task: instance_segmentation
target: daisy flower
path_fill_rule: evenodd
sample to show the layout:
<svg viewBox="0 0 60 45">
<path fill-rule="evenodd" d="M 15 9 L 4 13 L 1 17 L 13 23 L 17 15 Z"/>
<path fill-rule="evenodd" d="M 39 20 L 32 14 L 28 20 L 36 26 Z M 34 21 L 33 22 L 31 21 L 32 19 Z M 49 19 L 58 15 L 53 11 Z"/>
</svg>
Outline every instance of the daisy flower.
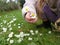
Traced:
<svg viewBox="0 0 60 45">
<path fill-rule="evenodd" d="M 14 40 L 10 40 L 10 44 L 13 44 L 14 42 Z"/>
<path fill-rule="evenodd" d="M 40 37 L 41 36 L 44 34 L 40 33 Z"/>
<path fill-rule="evenodd" d="M 48 34 L 51 34 L 51 31 L 48 31 Z"/>
<path fill-rule="evenodd" d="M 27 39 L 30 41 L 33 39 L 30 37 Z"/>
<path fill-rule="evenodd" d="M 33 33 L 33 30 L 30 30 L 30 33 Z"/>
<path fill-rule="evenodd" d="M 36 30 L 35 33 L 38 34 L 38 30 Z"/>
<path fill-rule="evenodd" d="M 24 32 L 20 32 L 20 34 L 19 34 L 22 39 L 24 36 Z"/>
<path fill-rule="evenodd" d="M 14 33 L 12 32 L 7 36 L 10 38 L 12 38 Z"/>
<path fill-rule="evenodd" d="M 7 28 L 4 27 L 2 28 L 4 33 L 5 32 L 7 31 Z"/>
<path fill-rule="evenodd" d="M 6 40 L 9 41 L 11 39 L 9 38 Z"/>
</svg>

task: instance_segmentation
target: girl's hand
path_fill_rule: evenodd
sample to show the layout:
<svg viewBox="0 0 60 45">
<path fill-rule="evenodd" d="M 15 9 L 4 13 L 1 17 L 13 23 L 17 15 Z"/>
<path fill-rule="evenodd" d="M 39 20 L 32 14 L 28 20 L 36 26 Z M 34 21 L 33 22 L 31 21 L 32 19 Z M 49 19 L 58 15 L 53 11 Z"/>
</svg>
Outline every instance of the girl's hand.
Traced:
<svg viewBox="0 0 60 45">
<path fill-rule="evenodd" d="M 31 18 L 30 14 L 31 16 L 31 12 L 27 12 L 26 17 L 25 15 L 25 20 L 30 23 L 35 23 L 37 21 L 37 17 L 35 18 Z"/>
</svg>

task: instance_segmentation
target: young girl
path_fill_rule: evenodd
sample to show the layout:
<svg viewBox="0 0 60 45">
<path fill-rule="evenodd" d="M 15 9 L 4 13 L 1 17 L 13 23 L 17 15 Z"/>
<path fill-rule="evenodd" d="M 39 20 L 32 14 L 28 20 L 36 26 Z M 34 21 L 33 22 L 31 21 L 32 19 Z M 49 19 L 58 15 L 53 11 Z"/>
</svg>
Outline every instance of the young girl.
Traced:
<svg viewBox="0 0 60 45">
<path fill-rule="evenodd" d="M 60 14 L 57 14 L 58 12 L 60 13 L 59 10 L 57 10 L 58 11 L 56 14 L 54 11 L 50 8 L 50 5 L 48 4 L 48 2 L 47 2 L 48 0 L 25 0 L 25 3 L 22 9 L 22 14 L 25 20 L 30 23 L 35 23 L 37 21 L 38 18 L 37 17 L 39 15 L 40 17 L 43 20 L 44 23 L 46 23 L 44 25 L 47 26 L 47 27 L 50 26 L 50 22 L 54 24 L 55 27 L 58 31 L 60 31 L 60 17 L 59 16 L 60 16 Z M 57 9 L 60 9 L 60 7 L 58 7 L 60 4 L 59 0 L 56 1 L 59 2 L 59 3 L 57 3 L 57 5 L 56 5 Z M 51 7 L 52 7 L 52 4 Z M 59 5 L 57 6 L 57 5 Z M 47 26 L 47 25 L 49 25 Z M 55 2 L 54 2 L 55 3 Z"/>
</svg>

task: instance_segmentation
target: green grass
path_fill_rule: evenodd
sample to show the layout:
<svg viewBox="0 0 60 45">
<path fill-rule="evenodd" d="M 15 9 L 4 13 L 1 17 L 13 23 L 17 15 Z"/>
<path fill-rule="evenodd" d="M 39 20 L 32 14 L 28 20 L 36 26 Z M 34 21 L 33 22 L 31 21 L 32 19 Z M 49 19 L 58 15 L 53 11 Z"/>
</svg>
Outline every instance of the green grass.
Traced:
<svg viewBox="0 0 60 45">
<path fill-rule="evenodd" d="M 15 11 L 4 12 L 0 12 L 0 45 L 56 45 L 60 45 L 60 33 L 54 32 L 51 31 L 50 35 L 48 32 L 50 31 L 50 29 L 46 29 L 42 27 L 43 28 L 38 28 L 37 30 L 36 25 L 43 23 L 41 22 L 43 21 L 40 21 L 34 24 L 27 23 L 23 18 L 21 12 L 21 10 L 13 10 Z M 17 34 L 19 34 L 21 31 L 25 33 L 29 33 L 31 35 L 29 36 L 24 37 L 22 41 L 21 41 L 19 44 L 17 40 L 20 38 L 16 38 L 14 35 Z M 14 33 L 13 37 L 9 39 L 12 40 L 10 39 L 14 40 L 14 43 L 12 44 L 9 43 L 11 42 L 7 41 L 8 36 L 10 32 L 14 32 Z M 35 31 L 38 30 L 38 33 L 33 35 L 28 31 L 33 30 L 35 34 Z M 8 25 L 6 24 L 8 23 L 12 20 L 14 19 L 12 18 L 16 18 L 16 21 Z M 7 31 L 5 32 L 4 33 L 2 28 L 4 28 L 2 27 L 7 28 Z M 11 25 L 12 30 L 9 30 L 10 27 L 7 26 Z M 33 38 L 31 39 L 33 40 L 28 40 L 29 37 Z M 21 28 L 18 28 L 18 26 L 21 26 Z M 6 21 L 6 23 L 2 22 L 5 21 Z M 39 35 L 42 34 L 41 36 Z M 21 25 L 18 25 L 19 24 Z"/>
</svg>

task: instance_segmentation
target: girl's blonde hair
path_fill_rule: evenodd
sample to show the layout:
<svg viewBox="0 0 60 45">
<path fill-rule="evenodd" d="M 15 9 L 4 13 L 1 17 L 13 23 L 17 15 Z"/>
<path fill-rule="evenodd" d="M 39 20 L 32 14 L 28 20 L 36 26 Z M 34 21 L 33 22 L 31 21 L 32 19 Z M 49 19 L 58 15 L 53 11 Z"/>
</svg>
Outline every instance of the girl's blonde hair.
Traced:
<svg viewBox="0 0 60 45">
<path fill-rule="evenodd" d="M 45 4 L 46 4 L 45 1 L 46 0 L 38 0 L 35 5 L 36 5 L 36 11 L 39 18 L 42 19 L 42 15 L 44 15 L 44 14 L 43 10 L 42 10 Z"/>
</svg>

